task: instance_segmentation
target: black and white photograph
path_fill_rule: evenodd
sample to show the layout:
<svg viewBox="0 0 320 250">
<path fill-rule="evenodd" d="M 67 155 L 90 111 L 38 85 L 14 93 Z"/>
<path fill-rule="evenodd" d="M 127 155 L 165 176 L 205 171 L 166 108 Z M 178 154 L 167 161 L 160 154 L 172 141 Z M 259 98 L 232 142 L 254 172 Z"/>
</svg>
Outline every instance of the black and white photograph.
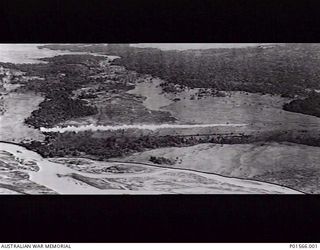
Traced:
<svg viewBox="0 0 320 250">
<path fill-rule="evenodd" d="M 38 248 L 99 249 L 122 245 L 130 250 L 147 248 L 170 249 L 170 242 L 173 249 L 210 248 L 254 248 L 257 242 L 263 248 L 266 243 L 283 243 L 280 249 L 315 249 L 319 246 L 320 199 L 320 30 L 319 7 L 316 0 L 291 1 L 221 0 L 27 0 L 1 0 L 0 5 L 0 210 L 1 220 L 0 247 L 9 249 Z"/>
<path fill-rule="evenodd" d="M 44 43 L 40 44 L 0 43 L 0 194 L 39 194 L 43 195 L 62 194 L 129 195 L 200 194 L 320 194 L 320 43 Z"/>
</svg>

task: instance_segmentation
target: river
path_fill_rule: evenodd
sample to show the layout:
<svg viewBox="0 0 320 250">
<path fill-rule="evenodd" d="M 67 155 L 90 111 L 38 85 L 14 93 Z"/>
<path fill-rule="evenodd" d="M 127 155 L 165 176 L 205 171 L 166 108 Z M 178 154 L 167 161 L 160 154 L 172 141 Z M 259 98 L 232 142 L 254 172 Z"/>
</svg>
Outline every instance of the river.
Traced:
<svg viewBox="0 0 320 250">
<path fill-rule="evenodd" d="M 289 194 L 299 194 L 300 192 L 281 186 L 263 182 L 233 178 L 199 172 L 191 170 L 176 169 L 168 167 L 163 167 L 144 163 L 124 162 L 119 161 L 103 162 L 104 165 L 112 167 L 115 163 L 132 166 L 143 166 L 146 168 L 153 168 L 156 170 L 152 172 L 121 174 L 108 173 L 104 174 L 88 173 L 70 168 L 63 164 L 53 162 L 43 157 L 37 153 L 15 144 L 0 142 L 0 150 L 11 154 L 20 162 L 34 162 L 39 166 L 39 171 L 28 171 L 31 181 L 55 191 L 60 194 L 149 194 L 180 193 L 232 193 Z M 64 176 L 64 175 L 77 174 L 84 177 L 91 178 L 107 178 L 111 182 L 113 177 L 116 183 L 120 179 L 130 183 L 138 178 L 144 184 L 139 186 L 139 190 L 131 190 L 130 188 L 118 189 L 101 189 L 80 181 Z M 184 183 L 185 188 L 179 189 L 174 189 L 171 191 L 165 190 L 159 190 L 159 186 L 154 183 L 160 180 L 167 182 L 163 178 L 173 181 L 173 186 L 178 179 L 174 179 L 177 174 L 187 175 L 192 179 Z M 198 178 L 204 178 L 216 184 L 209 185 L 198 183 Z"/>
<path fill-rule="evenodd" d="M 75 54 L 89 54 L 84 52 L 72 52 L 65 50 L 52 50 L 44 48 L 40 49 L 37 47 L 45 44 L 0 44 L 0 62 L 17 63 L 47 63 L 38 59 L 48 57 L 53 57 L 58 55 Z M 140 43 L 136 44 L 130 44 L 134 47 L 149 48 L 158 48 L 162 50 L 173 50 L 201 49 L 224 48 L 238 48 L 253 47 L 261 45 L 272 45 L 269 43 Z M 101 54 L 90 53 L 93 55 L 97 55 L 102 56 Z M 111 60 L 114 59 L 112 56 Z"/>
<path fill-rule="evenodd" d="M 0 44 L 0 62 L 20 64 L 24 63 L 28 64 L 37 63 L 48 63 L 45 61 L 39 59 L 43 58 L 47 58 L 56 56 L 60 55 L 79 54 L 89 54 L 95 56 L 105 56 L 109 58 L 107 59 L 113 60 L 119 57 L 115 56 L 108 56 L 96 53 L 78 52 L 73 52 L 65 50 L 52 50 L 44 48 L 40 49 L 37 47 L 45 44 Z"/>
<path fill-rule="evenodd" d="M 274 43 L 139 43 L 135 44 L 131 44 L 131 46 L 135 47 L 146 48 L 155 48 L 163 50 L 178 50 L 199 49 L 211 49 L 226 48 L 230 49 L 235 48 L 239 48 L 254 47 L 262 45 L 264 46 L 268 45 L 272 45 Z"/>
<path fill-rule="evenodd" d="M 14 155 L 15 158 L 22 162 L 34 162 L 38 165 L 39 169 L 37 172 L 33 171 L 28 172 L 31 181 L 55 191 L 60 194 L 120 194 L 124 192 L 120 190 L 102 190 L 92 186 L 72 180 L 69 178 L 61 177 L 64 175 L 72 174 L 76 173 L 86 177 L 93 178 L 101 178 L 105 176 L 99 174 L 95 174 L 85 173 L 71 169 L 62 164 L 52 162 L 44 158 L 37 153 L 20 146 L 8 143 L 0 143 L 0 149 Z M 125 192 L 130 194 L 130 191 Z M 110 174 L 108 177 L 112 177 Z"/>
</svg>

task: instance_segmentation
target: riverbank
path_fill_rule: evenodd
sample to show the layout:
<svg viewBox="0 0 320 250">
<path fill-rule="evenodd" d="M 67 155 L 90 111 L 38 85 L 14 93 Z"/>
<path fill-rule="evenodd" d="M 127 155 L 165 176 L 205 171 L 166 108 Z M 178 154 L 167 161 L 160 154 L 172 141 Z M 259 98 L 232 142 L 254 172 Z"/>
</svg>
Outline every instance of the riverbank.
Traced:
<svg viewBox="0 0 320 250">
<path fill-rule="evenodd" d="M 259 143 L 252 143 L 231 145 L 203 144 L 180 148 L 174 147 L 160 148 L 137 153 L 130 156 L 111 159 L 116 160 L 151 163 L 150 159 L 155 158 L 163 158 L 175 164 L 169 166 L 169 167 L 199 171 L 227 176 L 268 182 L 284 186 L 307 193 L 314 194 L 320 194 L 320 188 L 319 181 L 320 171 L 318 163 L 320 162 L 320 148 L 298 144 L 285 142 L 281 143 L 273 142 L 261 142 Z"/>
<path fill-rule="evenodd" d="M 175 194 L 200 193 L 202 194 L 233 193 L 280 194 L 298 194 L 299 192 L 283 187 L 261 182 L 249 181 L 201 173 L 188 170 L 181 170 L 158 167 L 153 167 L 147 164 L 142 164 L 114 162 L 98 162 L 90 160 L 85 160 L 84 164 L 90 167 L 88 173 L 82 166 L 81 159 L 74 158 L 69 160 L 65 158 L 56 163 L 56 160 L 51 161 L 43 158 L 38 154 L 19 146 L 6 143 L 0 143 L 0 150 L 12 154 L 22 165 L 27 162 L 33 162 L 39 167 L 39 171 L 29 171 L 30 181 L 46 187 L 60 194 L 166 194 Z M 108 173 L 107 169 L 116 169 L 115 166 L 130 169 L 139 167 L 140 171 L 133 173 L 113 173 Z M 74 166 L 80 167 L 81 171 L 76 170 Z M 99 169 L 98 173 L 91 173 Z"/>
</svg>

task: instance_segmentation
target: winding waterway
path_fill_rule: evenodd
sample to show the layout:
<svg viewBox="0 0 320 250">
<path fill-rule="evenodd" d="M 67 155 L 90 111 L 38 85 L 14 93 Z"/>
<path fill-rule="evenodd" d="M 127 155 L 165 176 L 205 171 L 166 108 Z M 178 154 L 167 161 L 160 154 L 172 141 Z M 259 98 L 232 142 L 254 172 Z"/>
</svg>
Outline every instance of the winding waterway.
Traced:
<svg viewBox="0 0 320 250">
<path fill-rule="evenodd" d="M 300 192 L 281 186 L 263 182 L 233 178 L 199 172 L 191 170 L 180 170 L 168 167 L 165 167 L 142 163 L 126 162 L 116 161 L 110 162 L 106 162 L 103 164 L 111 166 L 116 163 L 123 164 L 128 164 L 131 166 L 143 166 L 149 168 L 158 168 L 158 171 L 153 173 L 107 174 L 102 174 L 88 173 L 72 169 L 63 164 L 52 162 L 38 154 L 21 146 L 10 143 L 0 142 L 0 150 L 12 154 L 17 160 L 22 161 L 34 162 L 38 165 L 39 169 L 38 171 L 28 171 L 31 181 L 55 191 L 60 194 L 153 194 L 174 193 L 176 192 L 154 191 L 149 186 L 148 190 L 134 190 L 126 189 L 122 190 L 118 189 L 100 189 L 82 182 L 77 181 L 71 178 L 62 177 L 65 175 L 76 174 L 90 178 L 128 178 L 129 182 L 131 178 L 141 177 L 146 178 L 163 174 L 168 172 L 170 176 L 172 172 L 178 173 L 193 174 L 213 180 L 218 183 L 216 190 L 212 189 L 212 193 L 238 193 L 245 193 L 247 189 L 248 193 L 267 193 L 290 194 L 300 194 Z M 199 189 L 192 187 L 188 188 L 188 192 L 193 189 L 194 193 L 199 193 Z M 223 189 L 221 185 L 227 185 L 228 188 Z M 233 190 L 227 189 L 231 187 L 235 188 Z M 147 180 L 145 186 L 149 185 Z M 200 193 L 202 188 L 206 187 L 200 187 Z"/>
</svg>

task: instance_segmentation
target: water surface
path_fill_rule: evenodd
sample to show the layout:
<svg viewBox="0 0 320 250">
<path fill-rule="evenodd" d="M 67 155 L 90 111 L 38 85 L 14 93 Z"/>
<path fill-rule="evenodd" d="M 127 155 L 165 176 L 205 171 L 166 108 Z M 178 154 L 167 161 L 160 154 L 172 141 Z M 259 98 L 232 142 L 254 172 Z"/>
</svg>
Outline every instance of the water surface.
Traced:
<svg viewBox="0 0 320 250">
<path fill-rule="evenodd" d="M 132 44 L 130 45 L 134 47 L 147 48 L 157 48 L 163 50 L 179 50 L 198 49 L 206 49 L 227 48 L 239 48 L 252 47 L 262 45 L 270 45 L 273 43 L 135 43 L 137 44 Z"/>
</svg>

